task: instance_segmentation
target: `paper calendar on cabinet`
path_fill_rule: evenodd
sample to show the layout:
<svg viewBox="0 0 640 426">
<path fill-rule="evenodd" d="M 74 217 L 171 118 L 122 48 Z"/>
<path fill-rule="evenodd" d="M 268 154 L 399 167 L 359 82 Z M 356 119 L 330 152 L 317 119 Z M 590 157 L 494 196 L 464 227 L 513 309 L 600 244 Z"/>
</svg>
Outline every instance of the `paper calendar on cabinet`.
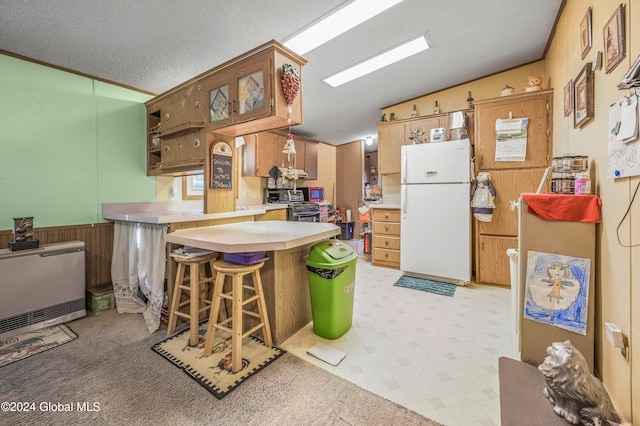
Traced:
<svg viewBox="0 0 640 426">
<path fill-rule="evenodd" d="M 524 162 L 526 157 L 527 138 L 528 118 L 511 118 L 509 119 L 496 119 L 496 138 L 495 161 L 508 162 Z"/>
</svg>

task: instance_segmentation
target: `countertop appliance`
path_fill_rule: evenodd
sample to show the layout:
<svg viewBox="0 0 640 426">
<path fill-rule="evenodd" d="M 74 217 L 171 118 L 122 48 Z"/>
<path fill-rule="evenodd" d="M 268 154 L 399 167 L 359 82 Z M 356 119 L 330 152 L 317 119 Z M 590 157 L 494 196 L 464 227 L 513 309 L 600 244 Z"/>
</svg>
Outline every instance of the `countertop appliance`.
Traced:
<svg viewBox="0 0 640 426">
<path fill-rule="evenodd" d="M 304 193 L 300 190 L 278 189 L 271 189 L 265 188 L 265 203 L 275 203 L 286 204 L 304 201 Z"/>
<path fill-rule="evenodd" d="M 301 190 L 281 190 L 265 189 L 265 203 L 272 203 L 287 204 L 287 220 L 291 221 L 320 222 L 320 207 L 318 203 L 305 201 L 304 192 Z"/>
<path fill-rule="evenodd" d="M 465 285 L 469 284 L 471 277 L 471 216 L 470 209 L 471 145 L 468 139 L 453 141 L 401 146 L 401 233 L 400 268 L 405 274 L 425 277 Z"/>
<path fill-rule="evenodd" d="M 320 207 L 318 203 L 300 202 L 290 204 L 287 210 L 287 220 L 293 221 L 316 222 L 320 222 Z"/>
<path fill-rule="evenodd" d="M 308 190 L 308 201 L 311 202 L 319 202 L 324 201 L 324 187 L 309 187 Z"/>
<path fill-rule="evenodd" d="M 0 339 L 4 339 L 27 332 L 63 323 L 86 316 L 85 273 L 85 243 L 80 241 L 43 245 L 37 249 L 10 252 L 7 248 L 0 250 L 0 324 Z"/>
</svg>

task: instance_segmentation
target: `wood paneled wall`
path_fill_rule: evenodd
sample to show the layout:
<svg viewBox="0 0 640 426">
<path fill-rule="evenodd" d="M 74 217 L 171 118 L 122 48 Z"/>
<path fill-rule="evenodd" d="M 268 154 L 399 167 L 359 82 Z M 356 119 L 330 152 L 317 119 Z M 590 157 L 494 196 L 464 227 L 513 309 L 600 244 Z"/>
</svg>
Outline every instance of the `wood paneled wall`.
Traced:
<svg viewBox="0 0 640 426">
<path fill-rule="evenodd" d="M 106 223 L 34 228 L 34 237 L 40 241 L 40 245 L 73 241 L 81 241 L 85 243 L 86 256 L 85 261 L 86 286 L 100 286 L 111 285 L 111 263 L 113 251 L 114 226 L 112 222 Z M 169 228 L 169 232 L 182 229 L 204 226 L 219 225 L 227 223 L 233 223 L 253 220 L 254 216 L 246 216 L 212 220 L 172 223 Z M 0 234 L 0 249 L 8 249 L 9 241 L 13 241 L 13 234 L 11 230 L 2 230 Z"/>
<path fill-rule="evenodd" d="M 34 228 L 34 237 L 40 241 L 40 245 L 73 241 L 83 241 L 85 245 L 85 270 L 87 286 L 111 285 L 111 263 L 113 248 L 114 227 L 112 222 L 107 223 L 54 227 Z M 9 241 L 13 240 L 13 234 L 11 230 L 0 231 L 0 248 L 8 248 Z"/>
</svg>

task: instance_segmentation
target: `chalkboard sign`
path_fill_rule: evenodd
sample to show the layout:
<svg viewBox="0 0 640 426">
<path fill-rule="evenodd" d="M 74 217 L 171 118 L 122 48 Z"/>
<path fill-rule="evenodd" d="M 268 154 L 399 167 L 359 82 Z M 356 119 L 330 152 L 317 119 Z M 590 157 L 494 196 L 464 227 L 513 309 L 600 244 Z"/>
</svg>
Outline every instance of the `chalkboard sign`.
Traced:
<svg viewBox="0 0 640 426">
<path fill-rule="evenodd" d="M 214 144 L 212 154 L 212 170 L 211 174 L 212 178 L 212 188 L 218 188 L 231 189 L 232 187 L 233 160 L 232 151 L 229 145 L 224 142 L 219 142 Z"/>
</svg>

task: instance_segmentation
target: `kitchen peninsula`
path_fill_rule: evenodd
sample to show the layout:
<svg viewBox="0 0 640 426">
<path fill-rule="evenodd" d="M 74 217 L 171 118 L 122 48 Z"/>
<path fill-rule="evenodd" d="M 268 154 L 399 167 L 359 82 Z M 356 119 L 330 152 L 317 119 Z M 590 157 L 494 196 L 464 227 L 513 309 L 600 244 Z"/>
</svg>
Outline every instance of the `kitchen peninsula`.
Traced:
<svg viewBox="0 0 640 426">
<path fill-rule="evenodd" d="M 166 225 L 168 229 L 165 239 L 168 254 L 177 245 L 186 245 L 226 253 L 254 251 L 268 251 L 269 258 L 261 269 L 261 274 L 274 344 L 280 344 L 312 320 L 306 260 L 311 246 L 317 242 L 340 234 L 340 228 L 332 224 L 259 219 L 271 211 L 286 208 L 285 204 L 277 204 L 241 207 L 232 212 L 203 213 L 201 201 L 187 201 L 178 203 L 125 203 L 103 204 L 103 218 L 115 221 Z M 175 277 L 175 263 L 168 260 L 165 274 L 170 291 Z"/>
<path fill-rule="evenodd" d="M 327 223 L 315 223 L 288 221 L 254 221 L 179 230 L 166 235 L 167 243 L 180 244 L 222 252 L 230 253 L 260 251 L 268 251 L 269 258 L 261 269 L 261 274 L 269 319 L 274 344 L 279 345 L 312 320 L 306 259 L 311 246 L 316 242 L 333 237 L 341 232 L 339 226 Z"/>
</svg>

